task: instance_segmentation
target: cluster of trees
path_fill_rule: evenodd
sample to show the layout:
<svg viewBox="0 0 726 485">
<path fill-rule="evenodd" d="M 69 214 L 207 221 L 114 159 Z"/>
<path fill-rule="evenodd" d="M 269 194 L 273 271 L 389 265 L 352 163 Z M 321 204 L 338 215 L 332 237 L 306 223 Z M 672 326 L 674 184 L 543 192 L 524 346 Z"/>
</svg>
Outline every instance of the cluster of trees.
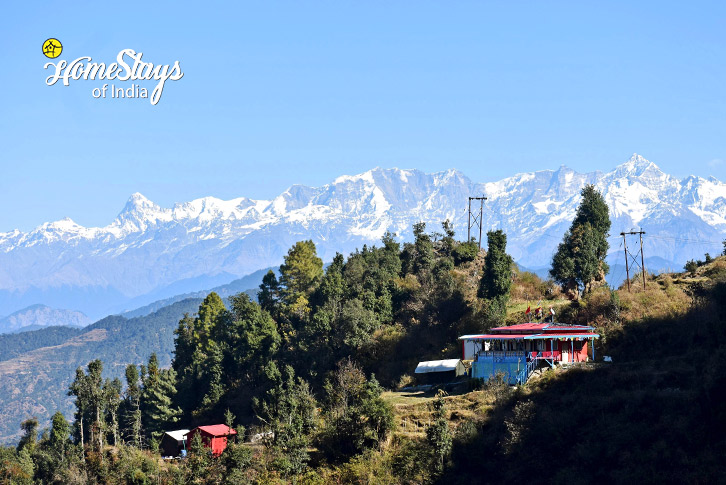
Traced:
<svg viewBox="0 0 726 485">
<path fill-rule="evenodd" d="M 297 242 L 288 252 L 278 272 L 270 271 L 263 279 L 256 302 L 243 292 L 225 301 L 215 293 L 208 294 L 194 315 L 185 314 L 175 331 L 172 367 L 163 369 L 154 353 L 145 366 L 128 365 L 124 382 L 102 378 L 103 363 L 96 359 L 77 371 L 68 393 L 75 398 L 76 412 L 72 427 L 57 413 L 51 429 L 38 440 L 37 421 L 24 422 L 24 437 L 12 456 L 21 476 L 68 482 L 70 470 L 101 481 L 120 474 L 132 483 L 153 476 L 193 482 L 245 481 L 252 469 L 258 478 L 267 473 L 284 478 L 305 473 L 310 462 L 333 464 L 350 463 L 380 448 L 390 435 L 394 421 L 391 407 L 382 397 L 383 385 L 393 387 L 418 361 L 455 351 L 456 336 L 468 331 L 480 331 L 505 321 L 513 273 L 513 260 L 506 252 L 506 234 L 499 230 L 487 233 L 488 249 L 482 261 L 475 241 L 458 242 L 448 220 L 436 232 L 427 233 L 424 222 L 413 226 L 414 241 L 400 245 L 393 234 L 385 233 L 380 246 L 365 246 L 346 258 L 338 253 L 326 268 L 311 240 Z M 554 258 L 552 276 L 567 288 L 586 291 L 604 278 L 609 222 L 607 204 L 591 185 L 582 190 L 583 201 Z M 155 451 L 164 430 L 221 422 L 221 415 L 231 427 L 237 419 L 239 436 L 254 435 L 263 440 L 265 453 L 255 461 L 249 447 L 233 442 L 220 459 L 210 458 L 199 441 L 192 444 L 190 458 L 181 465 L 164 469 L 144 462 L 143 448 Z M 432 402 L 432 419 L 423 442 L 402 445 L 395 459 L 409 477 L 442 472 L 455 440 L 448 423 L 443 395 Z M 128 461 L 109 458 L 109 445 Z M 46 472 L 49 465 L 67 472 Z"/>
<path fill-rule="evenodd" d="M 68 432 L 74 439 L 66 443 L 84 460 L 95 455 L 101 464 L 107 445 L 128 450 L 155 449 L 164 430 L 221 422 L 220 416 L 233 414 L 257 436 L 262 436 L 266 451 L 265 468 L 284 477 L 304 472 L 311 459 L 310 449 L 318 449 L 316 458 L 335 465 L 380 447 L 388 438 L 393 427 L 393 412 L 382 396 L 383 385 L 392 386 L 421 359 L 438 357 L 465 327 L 486 319 L 488 324 L 501 324 L 511 284 L 512 260 L 506 253 L 506 236 L 500 230 L 488 234 L 489 248 L 480 277 L 473 285 L 467 275 L 477 272 L 478 245 L 473 241 L 458 242 L 448 220 L 439 232 L 427 233 L 425 223 L 415 224 L 413 242 L 400 244 L 392 233 L 384 235 L 381 246 L 366 246 L 345 258 L 338 253 L 326 268 L 318 256 L 313 241 L 299 241 L 289 251 L 277 273 L 270 271 L 264 278 L 256 302 L 243 292 L 224 301 L 214 292 L 205 298 L 195 315 L 185 314 L 175 332 L 172 368 L 162 369 L 154 353 L 145 365 L 126 367 L 126 381 L 102 379 L 103 364 L 98 360 L 91 361 L 85 369 L 79 368 L 69 391 L 76 404 L 75 422 Z M 428 439 L 446 454 L 451 440 L 441 405 Z M 225 473 L 241 473 L 252 464 L 246 452 L 237 450 L 226 464 Z M 184 471 L 192 476 L 211 464 L 205 457 L 187 459 Z M 441 454 L 432 461 L 443 463 Z"/>
<path fill-rule="evenodd" d="M 82 467 L 82 446 L 73 443 L 69 438 L 71 433 L 71 426 L 61 412 L 56 412 L 52 417 L 50 429 L 45 431 L 39 437 L 39 424 L 37 418 L 31 418 L 23 422 L 21 426 L 23 435 L 18 444 L 16 449 L 8 448 L 0 448 L 0 482 L 5 483 L 63 483 L 73 483 Z"/>
<path fill-rule="evenodd" d="M 122 394 L 122 382 L 118 379 L 102 379 L 103 363 L 99 360 L 90 361 L 85 372 L 81 367 L 77 369 L 75 378 L 70 387 L 68 394 L 75 397 L 76 410 L 73 431 L 74 438 L 83 448 L 87 444 L 90 450 L 102 451 L 107 443 L 117 447 L 122 442 L 132 444 L 139 448 L 147 446 L 156 449 L 163 430 L 177 421 L 181 411 L 171 402 L 176 393 L 176 377 L 173 369 L 161 369 L 156 354 L 152 354 L 147 365 L 128 365 L 125 372 L 126 380 L 125 389 Z"/>
<path fill-rule="evenodd" d="M 271 466 L 281 473 L 298 473 L 305 469 L 311 444 L 331 463 L 341 462 L 380 445 L 388 437 L 393 425 L 392 411 L 381 397 L 383 389 L 377 377 L 383 375 L 384 385 L 393 386 L 404 372 L 410 372 L 411 359 L 426 358 L 426 351 L 436 355 L 458 335 L 457 325 L 476 311 L 465 298 L 463 284 L 454 280 L 454 268 L 473 262 L 479 251 L 474 241 L 458 242 L 448 221 L 442 224 L 442 232 L 427 233 L 425 223 L 413 225 L 414 241 L 400 245 L 393 234 L 383 235 L 381 247 L 367 246 L 345 258 L 338 253 L 326 268 L 312 241 L 300 241 L 290 249 L 277 273 L 270 270 L 261 283 L 257 303 L 244 294 L 231 297 L 227 304 L 213 292 L 203 301 L 196 316 L 185 315 L 176 331 L 175 356 L 172 367 L 176 375 L 176 394 L 173 402 L 180 407 L 182 423 L 204 423 L 230 409 L 246 424 L 256 427 L 265 440 L 272 457 Z M 500 279 L 511 280 L 511 259 L 505 252 L 506 237 L 499 232 L 490 234 L 490 244 L 498 245 L 487 257 L 484 274 L 488 281 L 480 286 L 487 301 L 505 302 L 509 287 Z M 489 291 L 489 281 L 500 286 Z"/>
<path fill-rule="evenodd" d="M 688 261 L 684 266 L 685 271 L 692 273 L 695 273 L 698 268 L 706 264 L 710 264 L 714 259 L 709 253 L 705 253 L 704 260 L 694 260 L 692 259 Z M 722 255 L 726 256 L 726 240 L 724 243 L 724 251 Z"/>
</svg>

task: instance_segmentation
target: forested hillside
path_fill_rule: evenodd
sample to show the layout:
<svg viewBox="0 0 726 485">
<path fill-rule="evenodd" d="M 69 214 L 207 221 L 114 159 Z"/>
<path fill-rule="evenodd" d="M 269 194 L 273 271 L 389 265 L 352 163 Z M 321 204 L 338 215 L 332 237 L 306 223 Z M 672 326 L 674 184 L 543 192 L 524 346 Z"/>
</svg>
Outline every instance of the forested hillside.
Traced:
<svg viewBox="0 0 726 485">
<path fill-rule="evenodd" d="M 82 329 L 74 327 L 58 326 L 52 326 L 41 329 L 11 334 L 0 334 L 0 361 L 8 360 L 30 351 L 43 347 L 48 347 L 58 345 L 67 340 L 82 333 Z"/>
<path fill-rule="evenodd" d="M 725 353 L 726 349 L 726 256 L 690 265 L 686 273 L 651 276 L 633 282 L 633 292 L 605 285 L 608 220 L 607 208 L 598 192 L 586 186 L 580 207 L 554 258 L 552 275 L 566 289 L 517 270 L 507 252 L 507 236 L 501 231 L 488 232 L 485 253 L 472 241 L 457 241 L 448 221 L 429 233 L 423 223 L 414 226 L 415 241 L 401 245 L 388 233 L 378 246 L 366 246 L 346 257 L 338 254 L 325 269 L 312 241 L 300 241 L 290 248 L 278 272 L 265 275 L 255 302 L 245 292 L 231 297 L 228 305 L 213 292 L 176 324 L 171 365 L 152 352 L 142 366 L 136 361 L 125 367 L 122 380 L 105 368 L 102 359 L 86 360 L 66 380 L 65 388 L 73 398 L 75 414 L 54 415 L 51 428 L 40 438 L 37 420 L 23 421 L 19 446 L 0 450 L 4 476 L 21 483 L 303 483 L 520 483 L 536 477 L 555 483 L 712 482 L 721 479 L 721 458 L 726 451 Z M 485 331 L 493 326 L 526 321 L 530 306 L 552 307 L 560 322 L 593 325 L 600 336 L 595 354 L 612 356 L 612 360 L 543 368 L 525 385 L 511 387 L 501 378 L 418 387 L 412 373 L 417 361 L 459 357 L 458 335 Z M 213 457 L 196 437 L 189 445 L 189 456 L 178 462 L 160 460 L 159 443 L 164 431 L 224 422 L 237 431 L 220 457 Z M 121 331 L 122 317 L 99 322 L 84 339 Z M 153 346 L 133 349 L 131 338 L 120 352 L 153 351 Z"/>
<path fill-rule="evenodd" d="M 137 364 L 147 361 L 151 353 L 157 352 L 162 366 L 170 366 L 173 347 L 173 332 L 180 317 L 189 312 L 193 313 L 198 307 L 200 299 L 191 299 L 173 304 L 147 316 L 128 319 L 120 316 L 110 316 L 82 329 L 53 327 L 20 334 L 0 336 L 0 348 L 8 358 L 0 360 L 0 433 L 3 442 L 16 441 L 20 435 L 20 422 L 31 416 L 37 417 L 41 423 L 47 423 L 54 411 L 61 411 L 67 416 L 72 416 L 73 402 L 67 395 L 68 386 L 72 380 L 75 369 L 97 358 L 115 365 L 106 367 L 108 377 L 121 377 L 127 364 L 133 363 Z"/>
</svg>

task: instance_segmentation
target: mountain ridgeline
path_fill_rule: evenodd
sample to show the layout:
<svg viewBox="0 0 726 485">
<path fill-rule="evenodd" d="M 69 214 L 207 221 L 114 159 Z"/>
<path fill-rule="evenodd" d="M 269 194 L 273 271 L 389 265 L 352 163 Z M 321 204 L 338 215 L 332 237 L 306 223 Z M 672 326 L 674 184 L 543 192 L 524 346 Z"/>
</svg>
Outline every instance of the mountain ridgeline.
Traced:
<svg viewBox="0 0 726 485">
<path fill-rule="evenodd" d="M 721 476 L 720 458 L 726 450 L 723 356 L 725 328 L 726 256 L 695 263 L 683 275 L 647 275 L 640 293 L 611 289 L 604 281 L 609 215 L 602 194 L 588 184 L 553 261 L 553 275 L 565 288 L 518 270 L 507 250 L 508 235 L 501 230 L 487 232 L 487 252 L 480 251 L 475 241 L 458 241 L 448 219 L 432 231 L 422 222 L 413 225 L 413 241 L 401 244 L 393 234 L 385 233 L 378 245 L 365 246 L 346 257 L 337 253 L 326 268 L 312 239 L 295 242 L 277 271 L 267 271 L 254 301 L 246 292 L 230 296 L 227 303 L 214 291 L 202 300 L 179 302 L 145 318 L 109 317 L 83 336 L 114 360 L 105 362 L 89 353 L 64 385 L 76 408 L 72 425 L 58 412 L 40 439 L 37 419 L 23 420 L 17 448 L 0 449 L 5 475 L 15 481 L 67 482 L 254 483 L 472 483 L 482 478 L 501 483 L 518 482 L 526 476 L 552 476 L 554 481 L 712 481 Z M 512 389 L 500 376 L 485 383 L 473 379 L 434 387 L 429 394 L 411 391 L 413 369 L 418 361 L 456 358 L 462 351 L 456 337 L 526 320 L 532 302 L 553 308 L 564 322 L 593 325 L 600 336 L 596 352 L 613 356 L 615 363 L 583 363 L 556 369 L 541 369 L 532 381 Z M 189 443 L 189 457 L 177 463 L 159 459 L 159 444 L 164 431 L 223 422 L 236 431 L 221 456 L 211 457 L 197 437 Z M 154 316 L 158 335 L 173 333 L 172 349 L 138 348 L 135 353 L 149 352 L 143 363 L 127 361 L 134 340 L 127 327 L 150 326 Z M 126 333 L 125 347 L 115 354 L 103 345 L 109 332 Z M 81 335 L 59 345 L 66 355 Z M 168 317 L 184 309 L 183 317 L 170 326 Z M 22 355 L 47 354 L 52 348 L 41 348 Z M 23 356 L 0 363 L 18 365 Z M 537 451 L 545 439 L 548 449 Z"/>
<path fill-rule="evenodd" d="M 680 180 L 661 171 L 655 164 L 637 155 L 608 173 L 580 174 L 566 167 L 520 174 L 495 182 L 477 183 L 456 170 L 427 174 L 416 170 L 376 169 L 354 176 L 343 176 L 322 187 L 293 186 L 272 200 L 253 200 L 243 197 L 227 201 L 209 197 L 164 208 L 135 193 L 114 221 L 105 227 L 85 228 L 68 219 L 42 225 L 26 233 L 17 230 L 0 234 L 0 315 L 6 315 L 35 303 L 81 311 L 93 319 L 143 306 L 175 295 L 209 289 L 261 269 L 280 265 L 288 248 L 298 240 L 313 239 L 320 257 L 329 263 L 337 252 L 346 255 L 365 244 L 376 244 L 387 230 L 398 234 L 400 242 L 413 242 L 412 224 L 424 220 L 431 228 L 447 218 L 461 235 L 466 229 L 466 201 L 468 196 L 488 196 L 483 213 L 483 228 L 500 228 L 508 235 L 508 251 L 519 265 L 535 270 L 548 267 L 551 257 L 574 215 L 583 186 L 593 183 L 609 205 L 612 227 L 610 256 L 622 265 L 618 232 L 640 227 L 646 231 L 646 257 L 657 256 L 662 259 L 647 262 L 649 269 L 678 269 L 688 260 L 720 251 L 718 243 L 726 234 L 726 185 L 713 178 L 686 177 Z"/>
</svg>

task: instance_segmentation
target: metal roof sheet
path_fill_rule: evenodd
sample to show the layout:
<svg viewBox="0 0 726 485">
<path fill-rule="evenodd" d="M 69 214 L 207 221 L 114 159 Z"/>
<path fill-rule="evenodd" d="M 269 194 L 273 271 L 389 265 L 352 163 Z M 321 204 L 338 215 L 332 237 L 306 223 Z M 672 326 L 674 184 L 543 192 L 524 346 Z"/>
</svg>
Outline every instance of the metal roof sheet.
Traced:
<svg viewBox="0 0 726 485">
<path fill-rule="evenodd" d="M 437 372 L 441 372 L 454 371 L 459 363 L 461 359 L 447 359 L 443 360 L 429 361 L 419 362 L 415 370 L 416 374 Z"/>
<path fill-rule="evenodd" d="M 209 425 L 199 426 L 194 429 L 199 429 L 213 436 L 218 436 L 233 435 L 237 434 L 236 429 L 230 428 L 224 424 L 218 424 L 214 425 Z"/>
<path fill-rule="evenodd" d="M 518 339 L 522 339 L 528 336 L 528 334 L 482 334 L 484 335 L 469 336 L 464 340 L 501 340 Z"/>
<path fill-rule="evenodd" d="M 539 339 L 548 339 L 567 338 L 578 337 L 599 338 L 599 334 L 588 332 L 572 332 L 570 333 L 546 333 L 524 334 L 492 334 L 470 335 L 459 337 L 459 340 L 494 340 Z"/>
<path fill-rule="evenodd" d="M 564 334 L 561 333 L 557 334 L 542 334 L 528 335 L 523 337 L 526 339 L 555 339 L 578 338 L 599 338 L 601 335 L 594 333 L 570 333 Z"/>
<path fill-rule="evenodd" d="M 189 433 L 190 430 L 186 429 L 180 429 L 182 430 L 166 431 L 165 434 L 168 435 L 172 438 L 177 441 L 181 441 L 184 440 L 184 436 Z"/>
<path fill-rule="evenodd" d="M 493 331 L 516 331 L 525 330 L 529 331 L 534 330 L 540 330 L 546 327 L 549 323 L 521 323 L 523 324 L 518 324 L 507 326 L 495 327 L 490 330 Z"/>
</svg>

